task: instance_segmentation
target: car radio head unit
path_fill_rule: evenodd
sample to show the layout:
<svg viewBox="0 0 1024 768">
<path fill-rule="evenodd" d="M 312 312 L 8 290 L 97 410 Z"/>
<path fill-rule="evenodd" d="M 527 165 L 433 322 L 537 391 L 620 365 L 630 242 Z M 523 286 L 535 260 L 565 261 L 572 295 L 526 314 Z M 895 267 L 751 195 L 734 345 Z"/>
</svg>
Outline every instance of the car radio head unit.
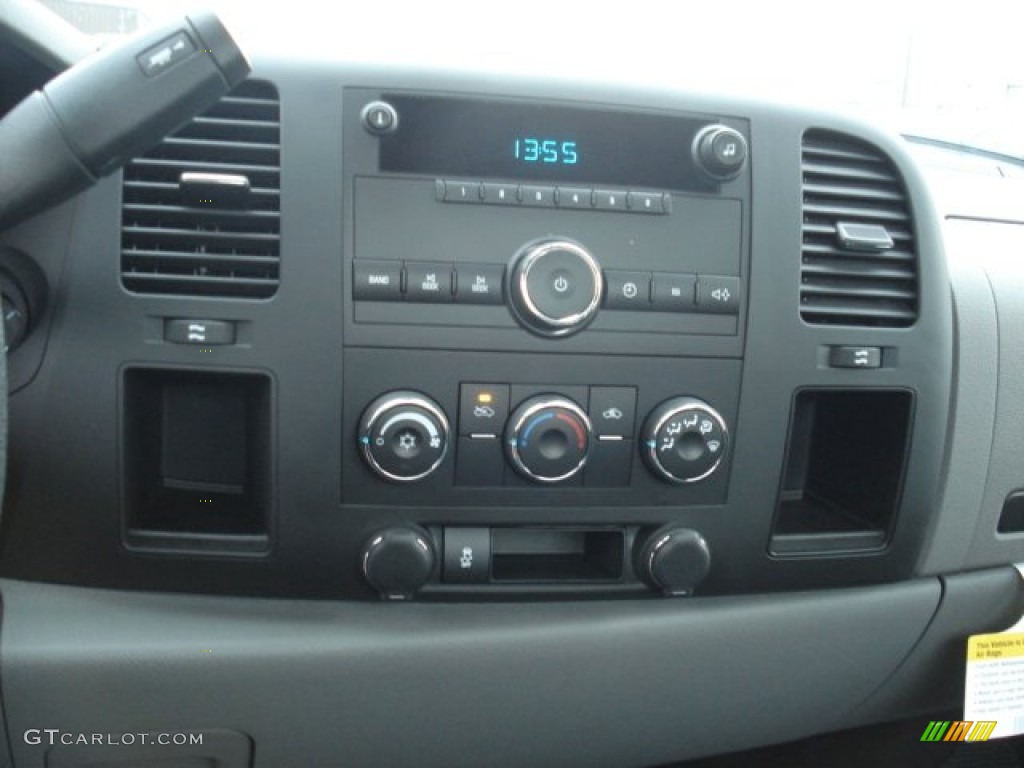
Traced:
<svg viewBox="0 0 1024 768">
<path fill-rule="evenodd" d="M 381 136 L 380 167 L 381 172 L 569 182 L 703 192 L 713 192 L 717 182 L 702 167 L 692 148 L 695 137 L 714 120 L 649 112 L 629 112 L 433 96 L 385 94 L 383 99 L 400 117 L 393 130 Z M 721 150 L 730 158 L 744 154 L 741 138 Z"/>
</svg>

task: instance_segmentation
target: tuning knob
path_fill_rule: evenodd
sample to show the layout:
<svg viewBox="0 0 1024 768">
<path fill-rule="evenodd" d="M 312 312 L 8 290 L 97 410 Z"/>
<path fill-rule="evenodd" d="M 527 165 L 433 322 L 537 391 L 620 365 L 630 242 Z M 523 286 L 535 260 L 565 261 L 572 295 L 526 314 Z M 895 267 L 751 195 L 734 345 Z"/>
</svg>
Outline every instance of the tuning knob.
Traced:
<svg viewBox="0 0 1024 768">
<path fill-rule="evenodd" d="M 367 465 L 380 477 L 396 482 L 413 482 L 426 478 L 437 469 L 445 457 L 450 437 L 448 420 L 440 406 L 430 398 L 415 391 L 395 391 L 382 396 L 369 405 L 363 414 L 358 433 L 358 441 Z"/>
<path fill-rule="evenodd" d="M 385 600 L 408 600 L 424 586 L 434 572 L 437 561 L 436 549 L 431 536 L 419 526 L 407 525 L 383 530 L 371 536 L 364 547 L 361 561 L 363 574 L 366 580 Z"/>
<path fill-rule="evenodd" d="M 728 431 L 722 416 L 705 402 L 691 397 L 677 397 L 664 402 L 652 411 L 645 421 L 641 434 L 642 455 L 650 470 L 663 480 L 673 483 L 692 483 L 705 479 L 717 469 L 728 447 Z"/>
<path fill-rule="evenodd" d="M 522 325 L 540 335 L 552 337 L 566 336 L 580 331 L 592 321 L 598 310 L 603 290 L 603 277 L 600 267 L 594 257 L 580 244 L 565 239 L 550 239 L 527 244 L 515 255 L 509 274 L 508 293 L 513 314 Z"/>
<path fill-rule="evenodd" d="M 580 472 L 586 463 L 592 432 L 591 423 L 585 412 L 573 401 L 559 395 L 541 395 L 527 400 L 513 412 L 507 424 L 505 435 L 506 456 L 519 474 L 535 482 L 550 484 L 565 481 Z"/>
<path fill-rule="evenodd" d="M 639 549 L 636 560 L 636 569 L 640 576 L 654 588 L 670 595 L 690 595 L 707 574 L 710 568 L 710 551 L 704 538 L 695 530 L 680 527 L 666 526 L 649 536 Z"/>
<path fill-rule="evenodd" d="M 693 156 L 698 165 L 708 176 L 717 181 L 725 181 L 737 177 L 745 166 L 748 156 L 748 147 L 744 137 L 738 130 L 719 124 L 715 124 L 706 127 L 700 131 L 694 139 Z"/>
</svg>

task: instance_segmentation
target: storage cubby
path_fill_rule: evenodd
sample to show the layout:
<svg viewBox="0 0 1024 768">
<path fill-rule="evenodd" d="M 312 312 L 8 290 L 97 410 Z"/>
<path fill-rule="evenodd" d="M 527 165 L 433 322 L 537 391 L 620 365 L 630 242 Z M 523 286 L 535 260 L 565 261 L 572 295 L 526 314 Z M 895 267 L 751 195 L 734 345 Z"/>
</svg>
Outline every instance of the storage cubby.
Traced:
<svg viewBox="0 0 1024 768">
<path fill-rule="evenodd" d="M 770 545 L 773 556 L 799 556 L 846 551 L 876 550 L 885 547 L 900 501 L 913 409 L 913 395 L 906 390 L 820 390 L 800 390 L 794 399 L 783 478 Z"/>
<path fill-rule="evenodd" d="M 125 540 L 129 547 L 203 551 L 256 552 L 268 549 L 272 492 L 271 411 L 271 381 L 264 375 L 135 368 L 124 371 L 123 392 L 123 470 Z"/>
</svg>

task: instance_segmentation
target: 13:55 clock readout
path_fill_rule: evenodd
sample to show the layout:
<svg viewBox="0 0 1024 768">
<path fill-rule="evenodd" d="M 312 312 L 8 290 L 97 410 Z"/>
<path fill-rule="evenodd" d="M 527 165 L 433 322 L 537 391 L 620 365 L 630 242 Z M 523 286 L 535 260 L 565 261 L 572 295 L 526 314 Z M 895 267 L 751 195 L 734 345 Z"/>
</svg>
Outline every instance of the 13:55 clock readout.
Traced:
<svg viewBox="0 0 1024 768">
<path fill-rule="evenodd" d="M 561 165 L 574 165 L 578 163 L 579 157 L 576 141 L 571 141 L 533 137 L 521 137 L 514 140 L 514 158 L 527 163 L 539 163 Z"/>
</svg>

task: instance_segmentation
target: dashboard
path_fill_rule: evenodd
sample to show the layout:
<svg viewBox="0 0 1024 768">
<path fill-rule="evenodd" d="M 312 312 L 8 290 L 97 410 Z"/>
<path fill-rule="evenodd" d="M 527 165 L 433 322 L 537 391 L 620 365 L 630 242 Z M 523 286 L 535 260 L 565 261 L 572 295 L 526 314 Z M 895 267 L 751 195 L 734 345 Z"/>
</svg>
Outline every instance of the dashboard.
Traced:
<svg viewBox="0 0 1024 768">
<path fill-rule="evenodd" d="M 1021 581 L 1011 565 L 1024 554 L 1022 439 L 1020 208 L 998 215 L 941 198 L 904 140 L 848 117 L 715 95 L 288 58 L 258 51 L 251 76 L 215 106 L 75 199 L 0 234 L 8 338 L 9 460 L 0 544 L 0 675 L 11 759 L 16 766 L 163 765 L 160 751 L 29 745 L 21 734 L 50 724 L 73 733 L 184 730 L 206 733 L 205 747 L 181 751 L 181 765 L 657 765 L 957 706 L 961 680 L 947 669 L 968 634 L 1009 626 L 1021 612 Z"/>
</svg>

